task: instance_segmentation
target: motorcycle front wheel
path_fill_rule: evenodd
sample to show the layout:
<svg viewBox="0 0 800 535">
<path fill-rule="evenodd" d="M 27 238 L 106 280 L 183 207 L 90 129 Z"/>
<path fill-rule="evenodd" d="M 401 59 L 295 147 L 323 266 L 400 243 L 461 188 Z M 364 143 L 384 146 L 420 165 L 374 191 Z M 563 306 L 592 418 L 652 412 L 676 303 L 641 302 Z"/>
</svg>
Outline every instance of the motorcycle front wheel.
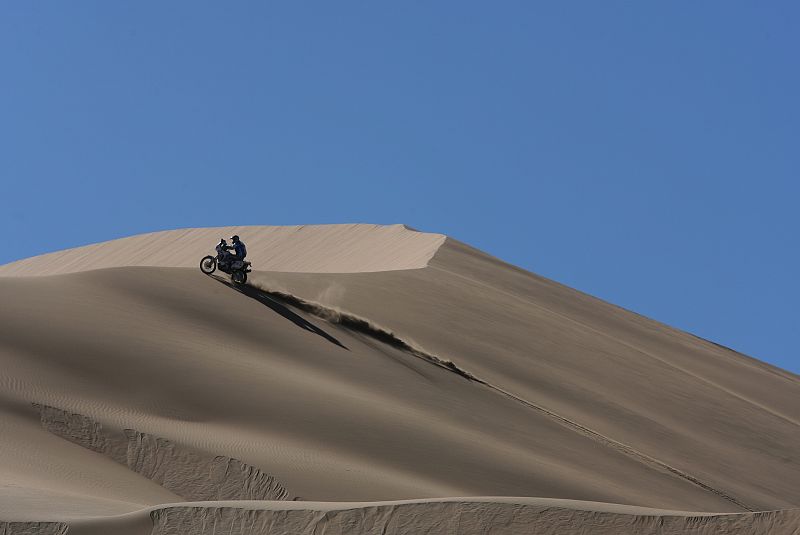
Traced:
<svg viewBox="0 0 800 535">
<path fill-rule="evenodd" d="M 201 260 L 200 264 L 200 268 L 202 272 L 208 275 L 212 273 L 216 270 L 217 266 L 217 262 L 215 257 L 211 256 L 206 256 Z"/>
<path fill-rule="evenodd" d="M 244 271 L 238 270 L 234 270 L 231 275 L 232 282 L 236 284 L 245 284 L 247 280 L 247 275 Z"/>
</svg>

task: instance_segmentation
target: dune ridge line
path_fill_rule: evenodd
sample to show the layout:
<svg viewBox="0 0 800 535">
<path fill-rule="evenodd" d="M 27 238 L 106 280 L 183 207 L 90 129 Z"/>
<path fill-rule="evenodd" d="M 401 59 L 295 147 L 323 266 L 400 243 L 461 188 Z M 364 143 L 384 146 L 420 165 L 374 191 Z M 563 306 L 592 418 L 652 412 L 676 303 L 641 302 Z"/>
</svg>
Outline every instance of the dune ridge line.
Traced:
<svg viewBox="0 0 800 535">
<path fill-rule="evenodd" d="M 460 367 L 451 360 L 436 356 L 403 339 L 392 331 L 358 315 L 311 300 L 305 299 L 285 291 L 274 289 L 263 283 L 252 281 L 249 285 L 284 303 L 329 322 L 368 336 L 406 352 L 417 358 L 456 374 L 470 381 L 483 385 L 506 397 L 544 414 L 561 425 L 656 469 L 683 479 L 750 512 L 756 510 L 728 493 L 702 481 L 698 478 L 634 448 L 607 436 L 538 404 L 525 399 L 491 383 Z"/>
</svg>

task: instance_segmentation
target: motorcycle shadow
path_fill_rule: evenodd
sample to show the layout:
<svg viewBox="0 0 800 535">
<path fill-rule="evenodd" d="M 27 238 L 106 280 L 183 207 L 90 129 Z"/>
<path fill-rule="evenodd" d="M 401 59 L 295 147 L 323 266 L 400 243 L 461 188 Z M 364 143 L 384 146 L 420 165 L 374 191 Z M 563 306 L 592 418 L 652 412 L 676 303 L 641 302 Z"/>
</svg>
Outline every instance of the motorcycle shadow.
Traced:
<svg viewBox="0 0 800 535">
<path fill-rule="evenodd" d="M 248 297 L 257 301 L 293 323 L 304 330 L 311 332 L 344 349 L 349 350 L 349 348 L 343 344 L 337 339 L 325 331 L 291 310 L 287 306 L 270 296 L 254 287 L 247 285 L 237 285 L 233 284 L 227 279 L 211 274 L 210 277 L 224 285 Z"/>
</svg>

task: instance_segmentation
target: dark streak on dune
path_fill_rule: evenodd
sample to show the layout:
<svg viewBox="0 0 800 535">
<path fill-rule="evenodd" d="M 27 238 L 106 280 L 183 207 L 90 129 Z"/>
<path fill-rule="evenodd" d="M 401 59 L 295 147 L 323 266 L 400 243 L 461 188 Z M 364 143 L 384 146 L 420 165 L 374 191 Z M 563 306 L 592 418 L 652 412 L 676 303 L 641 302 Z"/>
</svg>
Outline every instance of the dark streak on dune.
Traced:
<svg viewBox="0 0 800 535">
<path fill-rule="evenodd" d="M 261 292 L 288 305 L 355 332 L 368 336 L 385 344 L 406 352 L 437 366 L 448 370 L 469 380 L 485 384 L 486 383 L 465 370 L 461 369 L 451 361 L 437 357 L 418 348 L 400 338 L 393 332 L 357 315 L 328 307 L 319 303 L 303 299 L 289 293 L 251 285 L 250 288 L 257 288 Z"/>
<path fill-rule="evenodd" d="M 213 456 L 172 442 L 166 439 L 129 429 L 121 433 L 104 429 L 101 424 L 86 416 L 43 405 L 33 404 L 39 410 L 41 422 L 44 428 L 56 435 L 88 449 L 105 455 L 189 501 L 230 500 L 291 500 L 285 487 L 273 477 L 250 465 L 226 456 Z"/>
<path fill-rule="evenodd" d="M 357 315 L 329 307 L 316 302 L 307 300 L 286 292 L 257 286 L 260 291 L 286 304 L 330 322 L 368 336 L 463 377 L 471 381 L 485 386 L 511 399 L 545 415 L 562 425 L 591 439 L 663 472 L 679 477 L 738 506 L 748 512 L 756 510 L 730 494 L 702 481 L 696 477 L 623 443 L 617 441 L 542 406 L 518 396 L 488 382 L 461 368 L 451 361 L 432 355 L 404 340 L 391 331 Z"/>
<path fill-rule="evenodd" d="M 344 349 L 349 349 L 337 339 L 317 326 L 291 311 L 282 304 L 269 296 L 268 292 L 264 292 L 250 285 L 235 285 L 221 277 L 215 275 L 211 275 L 215 280 L 261 303 L 303 329 L 318 335 L 332 343 Z"/>
</svg>

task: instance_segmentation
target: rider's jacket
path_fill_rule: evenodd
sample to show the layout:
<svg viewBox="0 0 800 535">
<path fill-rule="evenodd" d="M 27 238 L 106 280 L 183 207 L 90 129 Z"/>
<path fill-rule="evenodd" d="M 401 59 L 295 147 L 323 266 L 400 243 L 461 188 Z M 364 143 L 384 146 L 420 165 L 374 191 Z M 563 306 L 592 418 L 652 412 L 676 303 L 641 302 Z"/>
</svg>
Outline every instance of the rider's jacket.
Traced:
<svg viewBox="0 0 800 535">
<path fill-rule="evenodd" d="M 247 254 L 247 251 L 244 243 L 240 241 L 233 244 L 233 247 L 236 255 L 239 260 L 244 259 Z"/>
</svg>

